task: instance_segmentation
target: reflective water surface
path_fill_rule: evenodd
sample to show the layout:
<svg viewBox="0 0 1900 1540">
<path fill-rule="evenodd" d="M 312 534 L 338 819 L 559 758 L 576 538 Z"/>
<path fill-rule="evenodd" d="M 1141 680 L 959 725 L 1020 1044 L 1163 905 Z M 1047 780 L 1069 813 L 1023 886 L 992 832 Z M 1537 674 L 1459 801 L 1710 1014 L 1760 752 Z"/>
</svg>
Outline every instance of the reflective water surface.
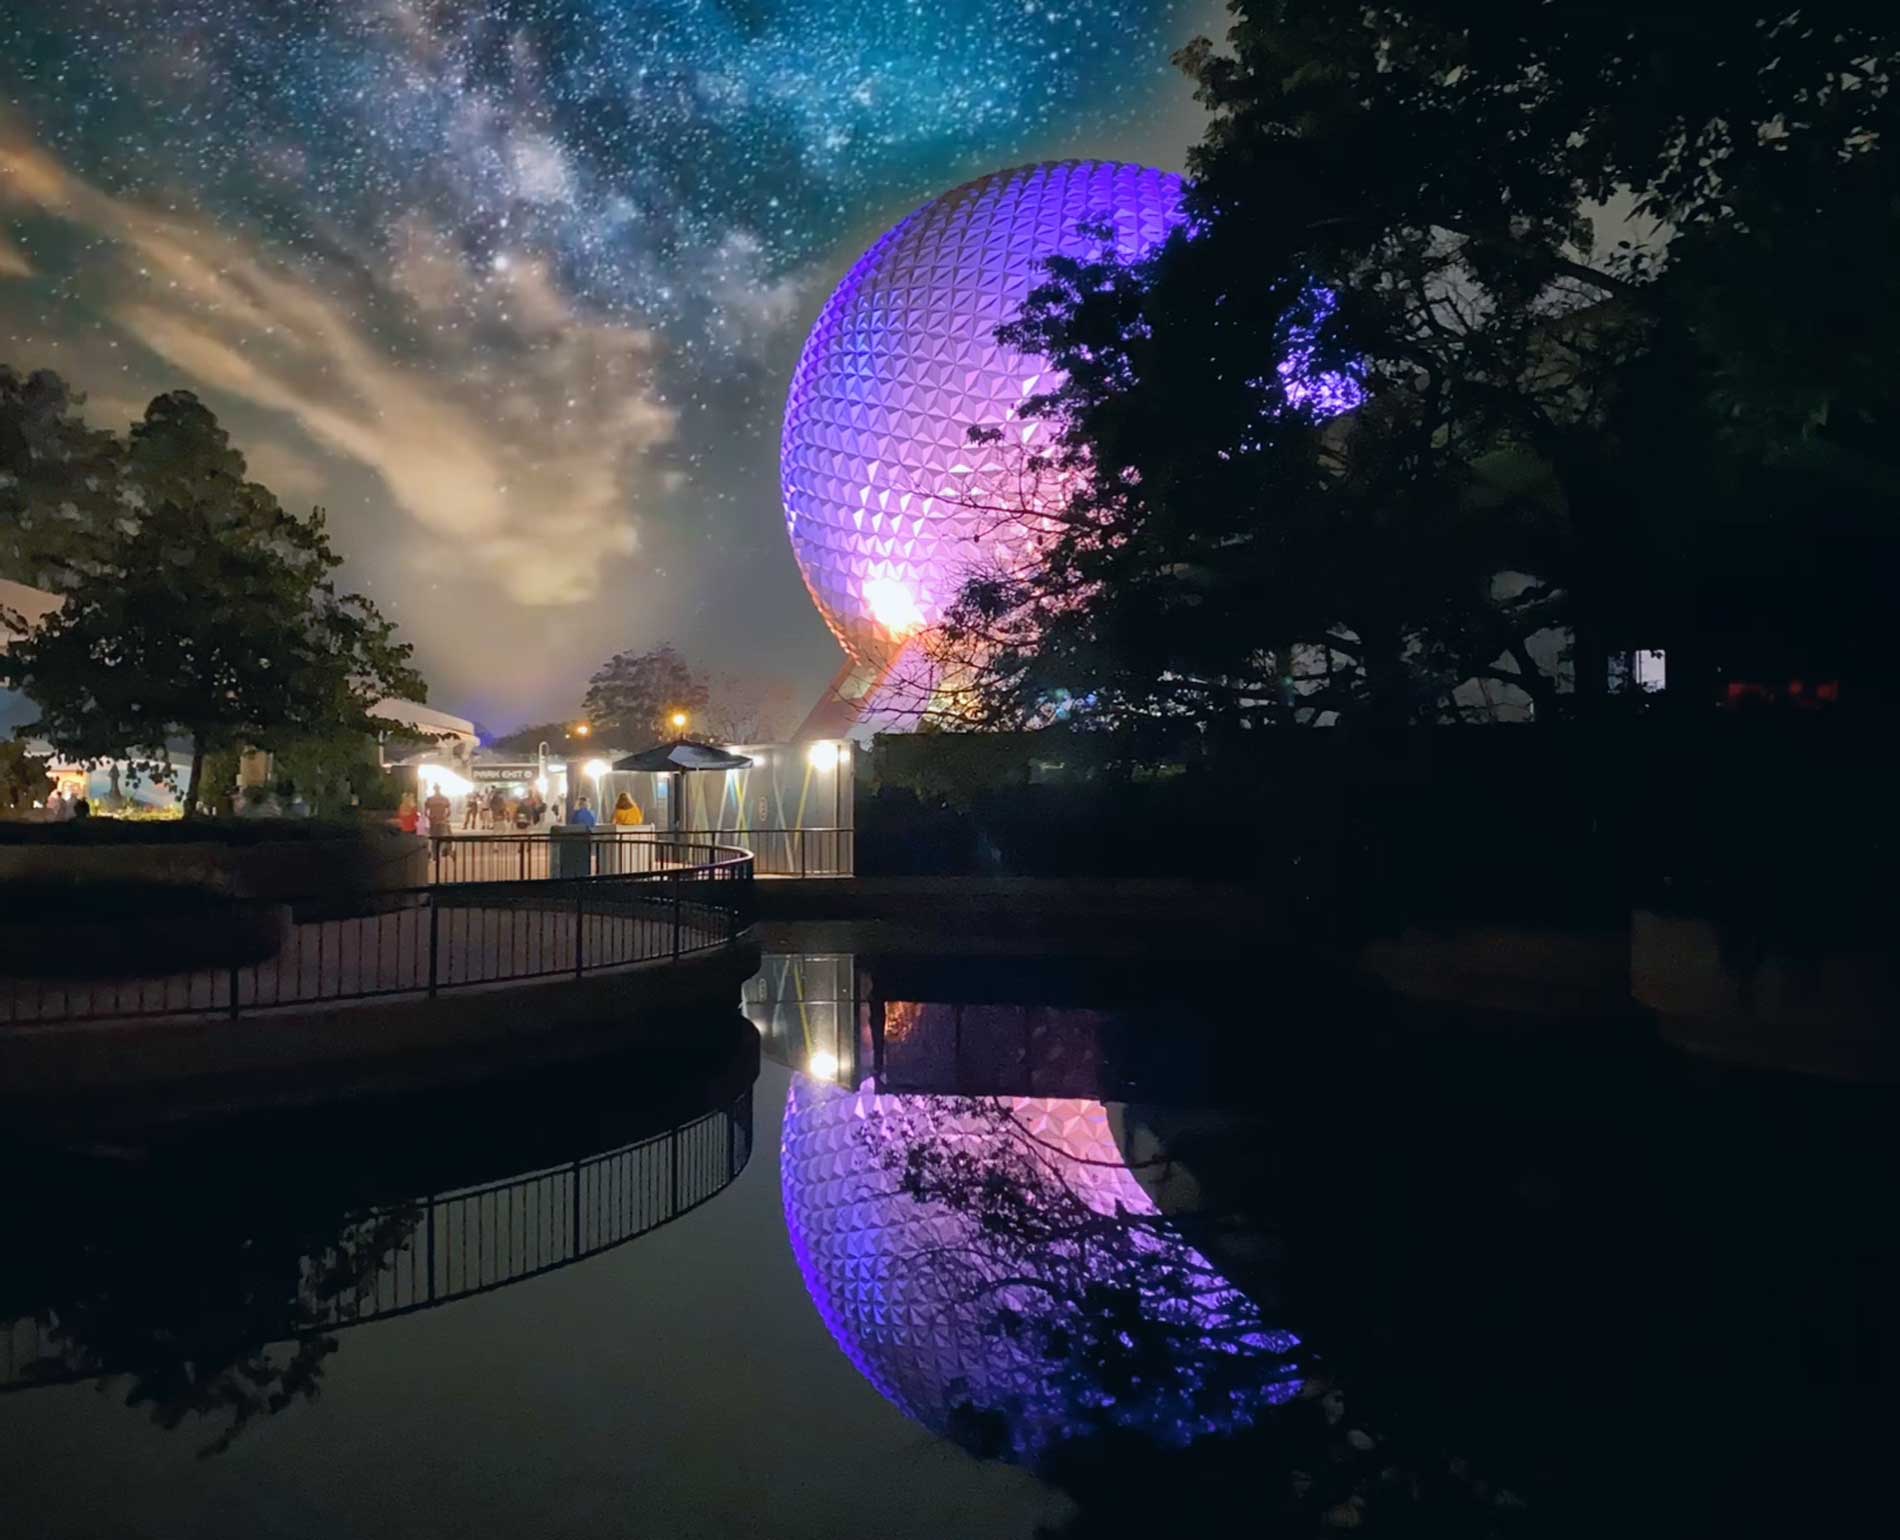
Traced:
<svg viewBox="0 0 1900 1540">
<path fill-rule="evenodd" d="M 1318 981 L 1196 978 L 1128 966 L 792 954 L 770 957 L 736 1014 L 679 1023 L 673 1048 L 486 1085 L 108 1140 L 18 1141 L 0 1153 L 10 1196 L 0 1257 L 0 1448 L 8 1535 L 1127 1535 L 1212 1528 L 1238 1500 L 1271 1532 L 1736 1533 L 1848 1511 L 1885 1447 L 1894 1348 L 1893 1099 L 1887 1092 L 1698 1071 L 1621 1026 L 1582 1043 L 1415 1015 Z"/>
</svg>

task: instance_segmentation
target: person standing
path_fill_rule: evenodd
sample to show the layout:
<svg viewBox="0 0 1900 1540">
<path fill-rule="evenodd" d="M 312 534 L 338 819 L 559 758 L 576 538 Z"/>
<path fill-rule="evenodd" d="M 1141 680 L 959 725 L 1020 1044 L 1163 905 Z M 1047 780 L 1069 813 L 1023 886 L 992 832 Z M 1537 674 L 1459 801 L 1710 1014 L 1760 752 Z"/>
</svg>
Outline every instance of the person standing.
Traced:
<svg viewBox="0 0 1900 1540">
<path fill-rule="evenodd" d="M 637 827 L 644 823 L 643 812 L 628 792 L 622 791 L 616 799 L 613 814 L 613 824 L 617 827 Z"/>
<path fill-rule="evenodd" d="M 451 801 L 438 786 L 434 786 L 424 805 L 428 832 L 432 840 L 432 854 L 439 864 L 445 857 L 452 859 L 453 854 L 448 842 L 453 832 L 453 810 Z"/>
<path fill-rule="evenodd" d="M 569 826 L 593 829 L 597 824 L 597 818 L 589 806 L 587 798 L 583 796 L 576 800 L 576 804 L 568 816 Z"/>
</svg>

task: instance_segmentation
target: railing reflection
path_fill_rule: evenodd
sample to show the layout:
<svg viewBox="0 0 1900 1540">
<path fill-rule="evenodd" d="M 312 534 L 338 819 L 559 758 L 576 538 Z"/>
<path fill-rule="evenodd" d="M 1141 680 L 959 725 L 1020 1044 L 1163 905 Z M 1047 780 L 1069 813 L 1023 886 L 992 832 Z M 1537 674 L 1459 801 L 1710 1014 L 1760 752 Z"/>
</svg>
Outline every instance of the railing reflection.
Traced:
<svg viewBox="0 0 1900 1540">
<path fill-rule="evenodd" d="M 96 1284 L 0 1326 L 0 1392 L 124 1373 L 134 1376 L 157 1414 L 189 1359 L 187 1379 L 203 1381 L 220 1360 L 254 1381 L 270 1344 L 291 1342 L 314 1365 L 329 1348 L 307 1352 L 333 1331 L 430 1309 L 525 1281 L 638 1239 L 716 1197 L 744 1170 L 754 1147 L 751 1085 L 739 1095 L 689 1122 L 615 1148 L 491 1183 L 350 1209 L 321 1224 L 292 1221 L 285 1238 L 216 1230 L 203 1258 L 187 1258 L 212 1276 L 173 1297 L 149 1271 L 129 1290 Z M 279 1257 L 287 1267 L 283 1303 L 273 1304 L 254 1284 L 279 1267 Z M 237 1303 L 229 1310 L 215 1304 L 228 1293 Z M 289 1370 L 270 1371 L 288 1382 Z"/>
<path fill-rule="evenodd" d="M 752 1150 L 752 1103 L 750 1090 L 731 1105 L 666 1133 L 567 1164 L 495 1183 L 365 1212 L 358 1219 L 415 1214 L 384 1264 L 344 1297 L 335 1298 L 313 1324 L 332 1329 L 406 1314 L 515 1284 L 626 1243 L 690 1211 L 721 1192 L 745 1167 Z M 321 1264 L 305 1259 L 307 1283 Z"/>
</svg>

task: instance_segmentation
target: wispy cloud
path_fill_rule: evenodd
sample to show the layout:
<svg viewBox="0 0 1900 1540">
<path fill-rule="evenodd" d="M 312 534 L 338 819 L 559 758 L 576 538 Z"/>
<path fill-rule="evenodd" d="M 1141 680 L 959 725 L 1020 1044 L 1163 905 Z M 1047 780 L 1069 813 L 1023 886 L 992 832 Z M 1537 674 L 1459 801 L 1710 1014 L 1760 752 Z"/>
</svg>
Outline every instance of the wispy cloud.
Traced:
<svg viewBox="0 0 1900 1540">
<path fill-rule="evenodd" d="M 272 489 L 284 503 L 294 508 L 305 503 L 321 503 L 328 478 L 323 467 L 308 457 L 277 442 L 268 441 L 247 443 L 244 448 L 250 476 Z"/>
<path fill-rule="evenodd" d="M 606 565 L 636 550 L 635 505 L 650 480 L 646 456 L 672 436 L 676 419 L 654 387 L 655 343 L 648 331 L 578 315 L 531 253 L 477 274 L 441 233 L 415 221 L 403 229 L 392 260 L 353 260 L 341 252 L 291 263 L 199 216 L 170 212 L 102 192 L 29 142 L 0 140 L 0 205 L 68 223 L 104 243 L 106 270 L 89 275 L 109 320 L 190 382 L 292 419 L 313 443 L 375 471 L 420 535 L 486 574 L 513 601 L 537 607 L 581 604 L 599 594 Z M 302 472 L 280 452 L 276 463 L 283 493 Z"/>
<path fill-rule="evenodd" d="M 0 231 L 0 278 L 27 278 L 33 276 L 34 269 L 25 252 L 2 231 Z"/>
</svg>

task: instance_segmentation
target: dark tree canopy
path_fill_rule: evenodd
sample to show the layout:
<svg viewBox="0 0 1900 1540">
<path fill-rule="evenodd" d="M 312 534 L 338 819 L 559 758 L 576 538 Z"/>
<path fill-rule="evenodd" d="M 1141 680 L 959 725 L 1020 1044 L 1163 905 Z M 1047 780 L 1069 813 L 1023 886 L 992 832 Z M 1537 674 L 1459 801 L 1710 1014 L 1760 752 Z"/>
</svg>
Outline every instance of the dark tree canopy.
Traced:
<svg viewBox="0 0 1900 1540">
<path fill-rule="evenodd" d="M 387 696 L 422 700 L 426 686 L 409 664 L 410 651 L 368 599 L 338 590 L 332 575 L 341 561 L 330 545 L 321 509 L 302 519 L 287 513 L 264 487 L 244 479 L 244 462 L 213 415 L 186 391 L 158 397 L 132 432 L 124 469 L 138 502 L 78 547 L 62 585 L 64 604 L 0 657 L 0 680 L 26 691 L 41 715 L 27 730 L 82 763 L 134 754 L 147 772 L 171 775 L 162 750 L 175 737 L 190 737 L 194 750 L 185 803 L 196 807 L 204 756 L 245 747 L 268 749 L 375 730 L 372 709 Z"/>
<path fill-rule="evenodd" d="M 684 711 L 691 720 L 708 701 L 707 687 L 672 646 L 662 646 L 644 653 L 623 652 L 615 654 L 592 675 L 584 698 L 583 711 L 597 732 L 643 743 L 675 735 L 669 719 L 674 712 Z"/>
<path fill-rule="evenodd" d="M 679 735 L 670 718 L 676 710 L 688 714 L 687 733 L 694 737 L 727 743 L 775 742 L 793 731 L 800 709 L 796 689 L 788 680 L 765 674 L 718 673 L 708 676 L 697 672 L 669 645 L 644 653 L 620 652 L 594 673 L 584 702 L 568 720 L 526 725 L 493 740 L 492 747 L 503 752 L 533 754 L 543 741 L 558 749 L 582 720 L 593 731 L 618 735 L 626 746 Z"/>
<path fill-rule="evenodd" d="M 1235 0 L 1227 49 L 1197 41 L 1180 55 L 1214 119 L 1191 164 L 1190 225 L 1144 264 L 1059 259 L 1003 340 L 1055 363 L 1062 384 L 1024 407 L 1055 430 L 1048 447 L 1018 465 L 989 437 L 1003 480 L 1070 487 L 1054 514 L 996 498 L 997 515 L 1036 521 L 1047 558 L 1037 569 L 978 574 L 935 645 L 974 682 L 970 713 L 985 723 L 1035 724 L 1063 697 L 1090 702 L 1093 721 L 1222 740 L 1275 720 L 1420 722 L 1457 714 L 1474 684 L 1513 685 L 1547 708 L 1565 685 L 1534 646 L 1558 624 L 1575 638 L 1569 673 L 1587 693 L 1600 685 L 1607 646 L 1660 644 L 1713 549 L 1710 513 L 1784 523 L 1811 504 L 1814 475 L 1891 499 L 1893 387 L 1883 360 L 1900 298 L 1893 266 L 1893 26 L 1835 8 L 1651 8 L 1556 1 L 1505 15 L 1463 0 L 1343 7 L 1317 0 Z M 1634 210 L 1628 243 L 1597 250 L 1592 227 L 1607 205 Z M 1366 401 L 1343 416 L 1326 381 L 1360 381 Z"/>
<path fill-rule="evenodd" d="M 493 740 L 491 747 L 501 752 L 533 755 L 543 741 L 548 743 L 551 749 L 563 745 L 573 723 L 569 722 L 549 722 L 523 726 Z"/>
<path fill-rule="evenodd" d="M 87 537 L 105 527 L 120 507 L 120 445 L 112 434 L 89 427 L 78 414 L 85 398 L 49 369 L 24 375 L 0 363 L 0 576 L 34 586 L 52 586 Z"/>
</svg>

